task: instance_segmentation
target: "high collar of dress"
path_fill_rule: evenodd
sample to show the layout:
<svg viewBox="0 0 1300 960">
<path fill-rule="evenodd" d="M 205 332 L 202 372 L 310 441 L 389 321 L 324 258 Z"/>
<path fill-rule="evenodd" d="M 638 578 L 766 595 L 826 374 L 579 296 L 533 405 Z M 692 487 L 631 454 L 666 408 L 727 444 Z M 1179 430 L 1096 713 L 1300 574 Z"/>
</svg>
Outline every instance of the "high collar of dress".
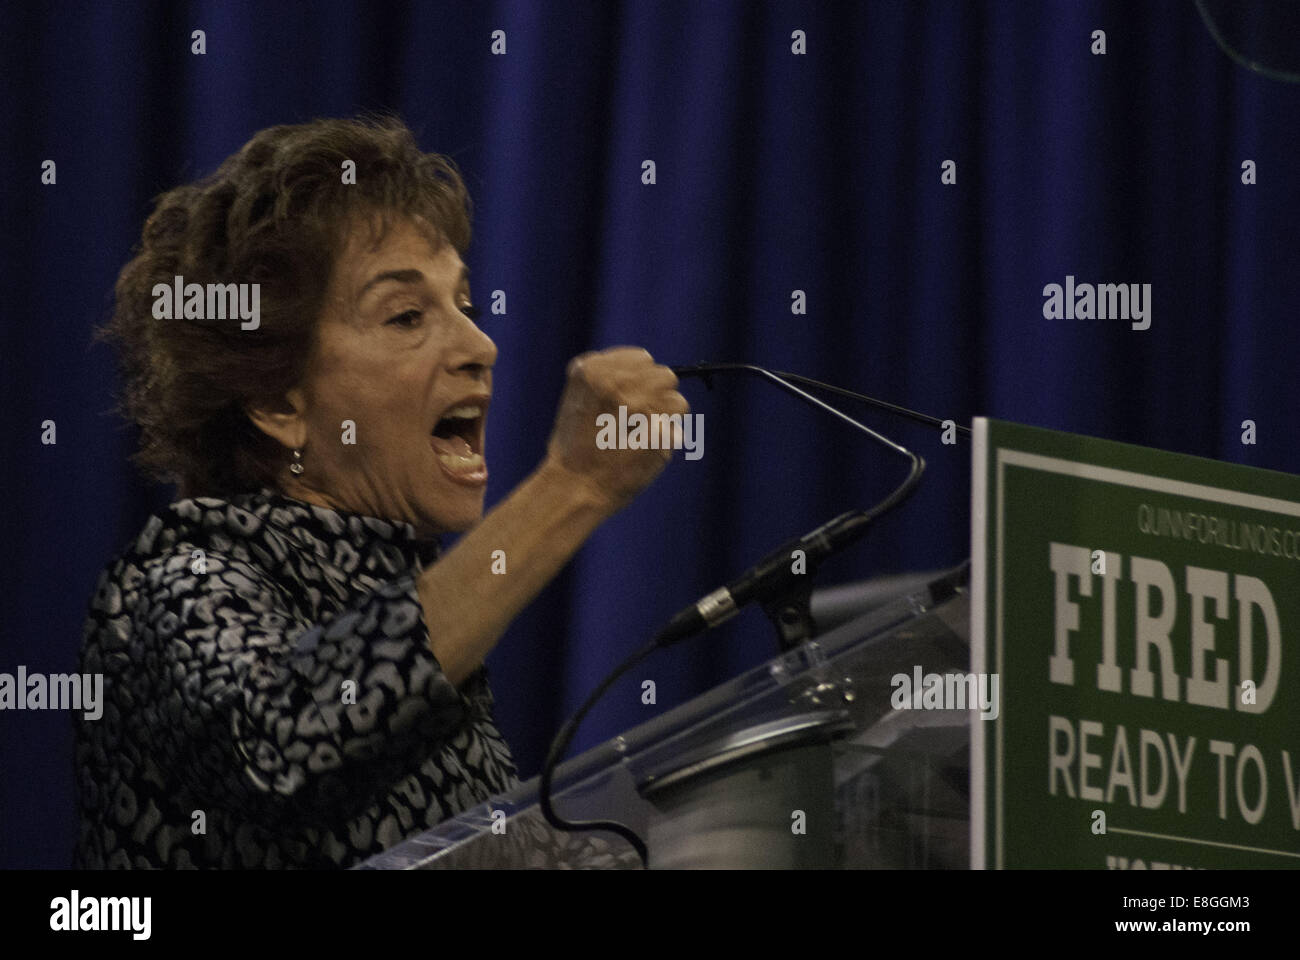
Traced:
<svg viewBox="0 0 1300 960">
<path fill-rule="evenodd" d="M 410 522 L 389 520 L 322 506 L 292 498 L 268 487 L 255 493 L 233 497 L 227 502 L 239 512 L 248 514 L 249 523 L 262 522 L 306 548 L 318 553 L 331 550 L 333 543 L 341 540 L 362 553 L 380 544 L 388 544 L 422 566 L 429 564 L 440 554 L 439 539 L 420 538 Z M 196 498 L 199 505 L 222 502 Z M 239 525 L 234 517 L 231 525 Z"/>
</svg>

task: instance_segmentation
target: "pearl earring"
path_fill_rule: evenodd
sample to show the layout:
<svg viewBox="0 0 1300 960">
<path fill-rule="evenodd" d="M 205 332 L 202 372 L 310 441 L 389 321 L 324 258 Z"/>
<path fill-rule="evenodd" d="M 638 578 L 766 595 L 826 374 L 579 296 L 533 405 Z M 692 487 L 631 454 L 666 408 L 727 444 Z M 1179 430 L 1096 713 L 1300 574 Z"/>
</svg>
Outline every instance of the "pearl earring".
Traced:
<svg viewBox="0 0 1300 960">
<path fill-rule="evenodd" d="M 293 449 L 293 461 L 289 468 L 291 473 L 295 475 L 300 475 L 305 471 L 301 461 L 302 457 L 300 449 Z"/>
</svg>

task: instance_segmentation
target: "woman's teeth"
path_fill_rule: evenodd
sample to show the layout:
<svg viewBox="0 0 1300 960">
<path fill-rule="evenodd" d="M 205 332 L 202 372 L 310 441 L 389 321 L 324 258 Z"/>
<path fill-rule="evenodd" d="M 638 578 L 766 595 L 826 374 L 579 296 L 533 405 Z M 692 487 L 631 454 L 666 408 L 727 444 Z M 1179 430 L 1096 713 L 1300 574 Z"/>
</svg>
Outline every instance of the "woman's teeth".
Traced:
<svg viewBox="0 0 1300 960">
<path fill-rule="evenodd" d="M 444 414 L 443 419 L 455 418 L 458 419 L 474 419 L 478 417 L 482 414 L 482 408 L 475 405 L 464 405 L 453 409 Z"/>
</svg>

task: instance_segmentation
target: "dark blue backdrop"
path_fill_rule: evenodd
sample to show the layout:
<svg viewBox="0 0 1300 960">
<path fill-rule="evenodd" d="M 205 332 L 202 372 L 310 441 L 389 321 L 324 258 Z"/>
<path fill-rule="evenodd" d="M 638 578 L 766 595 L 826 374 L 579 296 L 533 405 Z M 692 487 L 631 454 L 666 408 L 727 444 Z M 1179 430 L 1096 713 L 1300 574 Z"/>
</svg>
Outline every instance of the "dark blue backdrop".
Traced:
<svg viewBox="0 0 1300 960">
<path fill-rule="evenodd" d="M 170 493 L 144 484 L 127 464 L 133 437 L 109 413 L 116 387 L 110 351 L 90 341 L 155 193 L 207 172 L 264 126 L 373 109 L 398 110 L 428 149 L 451 154 L 464 169 L 476 204 L 476 240 L 469 257 L 478 301 L 504 289 L 509 314 L 486 321 L 501 350 L 490 434 L 494 503 L 540 459 L 569 357 L 586 349 L 634 342 L 666 361 L 741 359 L 805 373 L 962 422 L 981 414 L 1300 473 L 1293 423 L 1300 401 L 1295 368 L 1300 89 L 1245 72 L 1219 52 L 1190 2 L 503 2 L 488 3 L 4 3 L 0 40 L 4 148 L 0 155 L 3 548 L 0 552 L 0 670 L 73 671 L 82 619 L 96 573 Z M 876 501 L 903 476 L 898 461 L 757 382 L 685 388 L 706 423 L 704 459 L 676 462 L 648 493 L 607 525 L 511 629 L 491 658 L 501 719 L 525 777 L 536 773 L 548 738 L 596 682 L 682 604 L 747 566 L 768 548 L 846 508 Z M 0 713 L 0 866 L 65 866 L 73 841 L 71 724 L 67 714 Z M 968 446 L 945 447 L 926 429 L 865 415 L 931 461 L 923 489 L 865 543 L 823 571 L 825 583 L 953 563 L 969 554 Z M 581 749 L 769 656 L 774 647 L 762 616 L 749 612 L 726 629 L 653 660 L 613 690 L 584 726 Z M 1124 321 L 1044 320 L 1042 288 L 1065 280 L 1152 283 L 1152 328 L 1136 333 Z M 640 704 L 640 680 L 658 681 L 658 705 Z M 1240 422 L 1257 421 L 1259 445 L 1241 446 Z M 57 185 L 39 182 L 44 159 L 57 161 Z M 1106 30 L 1107 54 L 1090 53 L 1092 30 Z M 57 445 L 39 442 L 45 419 L 57 421 Z M 193 29 L 206 31 L 206 55 L 190 53 Z M 791 314 L 794 289 L 807 292 L 807 315 Z M 941 184 L 941 163 L 956 160 L 957 184 Z M 1258 184 L 1240 183 L 1245 159 L 1257 162 Z M 806 31 L 807 54 L 792 54 L 792 30 Z M 506 31 L 506 55 L 489 51 L 495 29 Z M 642 185 L 643 160 L 657 164 L 657 184 Z"/>
</svg>

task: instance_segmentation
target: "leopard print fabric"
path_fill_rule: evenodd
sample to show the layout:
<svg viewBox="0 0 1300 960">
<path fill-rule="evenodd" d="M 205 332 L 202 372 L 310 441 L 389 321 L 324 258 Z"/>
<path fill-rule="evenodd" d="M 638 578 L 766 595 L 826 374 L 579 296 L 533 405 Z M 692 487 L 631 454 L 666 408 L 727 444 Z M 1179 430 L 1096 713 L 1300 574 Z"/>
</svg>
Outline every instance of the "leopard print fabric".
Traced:
<svg viewBox="0 0 1300 960">
<path fill-rule="evenodd" d="M 104 715 L 93 722 L 76 713 L 76 762 L 81 827 L 73 861 L 78 868 L 345 868 L 519 784 L 510 749 L 496 726 L 486 668 L 480 668 L 457 689 L 444 675 L 430 648 L 414 579 L 437 555 L 437 543 L 418 541 L 411 526 L 315 507 L 266 490 L 229 500 L 198 498 L 179 501 L 149 521 L 140 536 L 101 576 L 87 619 L 80 670 L 104 675 Z"/>
</svg>

